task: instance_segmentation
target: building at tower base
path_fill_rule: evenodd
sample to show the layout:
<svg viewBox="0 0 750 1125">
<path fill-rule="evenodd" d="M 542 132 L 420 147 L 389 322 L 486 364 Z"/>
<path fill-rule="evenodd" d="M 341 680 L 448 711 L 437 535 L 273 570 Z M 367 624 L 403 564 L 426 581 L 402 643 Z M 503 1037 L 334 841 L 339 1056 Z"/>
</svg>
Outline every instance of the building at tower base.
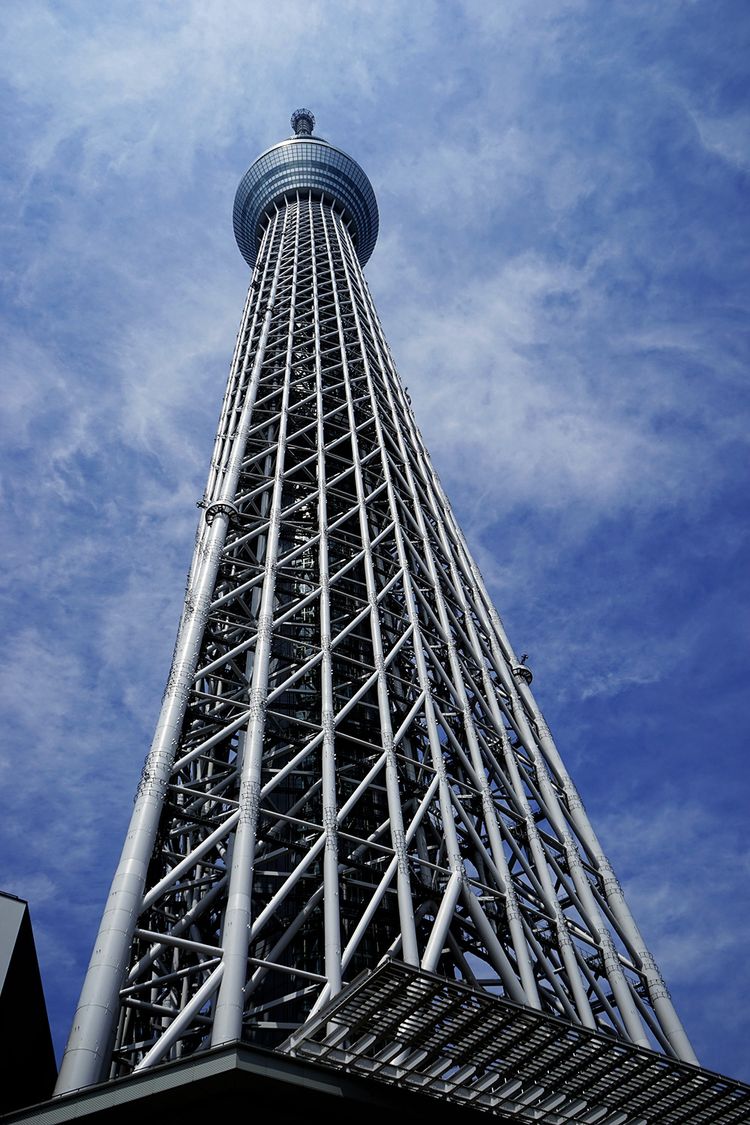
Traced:
<svg viewBox="0 0 750 1125">
<path fill-rule="evenodd" d="M 32 1100 L 51 1095 L 57 1075 L 57 1071 L 28 904 L 14 895 L 0 892 L 0 1114 L 28 1104 Z"/>
<path fill-rule="evenodd" d="M 573 1030 L 566 1022 L 391 960 L 374 969 L 363 973 L 276 1051 L 236 1043 L 71 1093 L 2 1119 L 4 1125 L 129 1125 L 135 1119 L 168 1125 L 213 1118 L 219 1106 L 226 1121 L 244 1119 L 249 1112 L 272 1116 L 276 1125 L 296 1125 L 301 1117 L 326 1120 L 331 1125 L 349 1125 L 354 1115 L 360 1125 L 381 1125 L 385 1114 L 399 1121 L 426 1118 L 434 1125 L 465 1125 L 490 1119 L 509 1125 L 650 1125 L 743 1125 L 750 1120 L 750 1086 L 582 1028 Z"/>
</svg>

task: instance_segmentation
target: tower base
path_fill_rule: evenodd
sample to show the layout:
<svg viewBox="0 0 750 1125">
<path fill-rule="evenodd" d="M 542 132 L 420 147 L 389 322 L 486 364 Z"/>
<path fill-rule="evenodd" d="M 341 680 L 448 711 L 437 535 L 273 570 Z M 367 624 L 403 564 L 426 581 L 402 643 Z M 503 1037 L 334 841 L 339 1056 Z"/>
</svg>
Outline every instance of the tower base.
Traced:
<svg viewBox="0 0 750 1125">
<path fill-rule="evenodd" d="M 267 1115 L 274 1125 L 297 1125 L 301 1119 L 324 1119 L 328 1125 L 382 1125 L 385 1114 L 397 1122 L 427 1119 L 431 1125 L 460 1125 L 489 1120 L 516 1125 L 728 1125 L 750 1124 L 750 1086 L 599 1033 L 394 960 L 388 960 L 354 980 L 274 1051 L 234 1043 L 72 1093 L 2 1118 L 2 1125 L 61 1125 L 73 1121 L 86 1125 L 132 1125 L 132 1121 L 165 1125 L 207 1120 L 248 1121 L 248 1113 Z"/>
<path fill-rule="evenodd" d="M 183 1125 L 187 1122 L 220 1120 L 227 1121 L 270 1120 L 275 1125 L 297 1125 L 304 1120 L 323 1120 L 328 1125 L 381 1125 L 386 1114 L 393 1122 L 428 1120 L 431 1125 L 459 1125 L 486 1122 L 486 1114 L 438 1102 L 434 1098 L 405 1091 L 273 1052 L 236 1044 L 155 1068 L 138 1075 L 93 1086 L 2 1117 L 2 1125 L 67 1125 L 70 1121 L 86 1125 L 148 1125 Z M 503 1115 L 500 1122 L 512 1121 Z"/>
</svg>

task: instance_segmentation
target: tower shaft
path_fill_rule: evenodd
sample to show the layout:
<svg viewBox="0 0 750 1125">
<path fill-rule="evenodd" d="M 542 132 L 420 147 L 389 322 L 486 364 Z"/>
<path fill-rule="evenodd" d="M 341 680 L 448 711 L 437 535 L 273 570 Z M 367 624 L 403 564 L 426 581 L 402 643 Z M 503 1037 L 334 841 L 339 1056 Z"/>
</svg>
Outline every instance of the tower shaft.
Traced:
<svg viewBox="0 0 750 1125">
<path fill-rule="evenodd" d="M 696 1061 L 671 1002 L 530 690 L 531 674 L 514 653 L 436 476 L 391 358 L 361 267 L 363 218 L 326 188 L 303 182 L 264 204 L 257 228 L 258 250 L 221 413 L 169 679 L 119 867 L 115 875 L 61 1071 L 59 1092 L 135 1072 L 230 1041 L 278 1048 L 358 976 L 388 958 L 642 1047 Z"/>
</svg>

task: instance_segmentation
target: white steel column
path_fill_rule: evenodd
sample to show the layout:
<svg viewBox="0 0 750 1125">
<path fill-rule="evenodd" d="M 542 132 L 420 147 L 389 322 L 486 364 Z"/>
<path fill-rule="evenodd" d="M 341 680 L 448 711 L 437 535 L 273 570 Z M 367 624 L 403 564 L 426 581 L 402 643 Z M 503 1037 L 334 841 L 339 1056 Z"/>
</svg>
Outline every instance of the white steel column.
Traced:
<svg viewBox="0 0 750 1125">
<path fill-rule="evenodd" d="M 341 316 L 339 296 L 335 275 L 329 230 L 329 220 L 339 242 L 340 228 L 333 211 L 323 212 L 328 262 L 334 284 L 334 294 L 351 438 L 359 513 L 360 531 L 364 552 L 365 573 L 370 610 L 370 622 L 374 659 L 377 672 L 377 683 L 382 739 L 386 757 L 386 787 L 393 845 L 397 860 L 397 888 L 401 929 L 402 958 L 408 963 L 418 964 L 418 954 L 409 871 L 406 855 L 400 791 L 394 751 L 390 709 L 391 704 L 386 681 L 384 655 L 378 607 L 378 590 L 373 567 L 372 553 L 357 440 L 356 423 Z"/>
<path fill-rule="evenodd" d="M 330 572 L 328 560 L 328 528 L 326 451 L 323 400 L 323 377 L 320 335 L 320 316 L 318 286 L 318 270 L 325 267 L 326 254 L 321 246 L 320 261 L 316 245 L 313 201 L 310 195 L 307 202 L 312 255 L 315 340 L 315 380 L 317 415 L 316 421 L 319 547 L 318 552 L 320 595 L 320 642 L 322 654 L 321 679 L 322 765 L 323 825 L 325 834 L 324 883 L 325 966 L 328 983 L 327 995 L 337 994 L 341 987 L 341 940 L 339 910 L 338 814 L 337 800 L 330 596 Z"/>
<path fill-rule="evenodd" d="M 266 565 L 258 617 L 257 638 L 250 691 L 249 722 L 244 744 L 239 795 L 239 819 L 234 840 L 223 935 L 224 969 L 216 1004 L 212 1037 L 213 1045 L 241 1038 L 252 908 L 253 869 L 260 798 L 260 781 L 271 643 L 286 438 L 287 410 L 291 369 L 299 243 L 299 207 L 295 212 L 294 244 L 285 377 L 278 423 L 277 452 L 266 548 Z M 285 247 L 283 242 L 278 251 L 277 271 L 281 268 Z M 289 218 L 289 204 L 284 211 L 285 234 Z M 271 318 L 273 310 L 270 306 L 267 315 Z"/>
<path fill-rule="evenodd" d="M 202 544 L 196 546 L 197 561 L 194 556 L 195 587 L 188 589 L 169 678 L 150 753 L 145 765 L 123 851 L 109 895 L 58 1078 L 55 1093 L 61 1093 L 100 1081 L 102 1066 L 107 1064 L 117 1013 L 117 995 L 125 974 L 128 952 L 141 905 L 149 863 L 209 608 L 244 450 L 244 436 L 250 423 L 253 401 L 252 393 L 247 393 L 213 519 Z M 260 372 L 271 315 L 268 309 L 255 356 L 254 375 Z M 279 256 L 274 279 L 274 288 L 280 262 Z"/>
</svg>

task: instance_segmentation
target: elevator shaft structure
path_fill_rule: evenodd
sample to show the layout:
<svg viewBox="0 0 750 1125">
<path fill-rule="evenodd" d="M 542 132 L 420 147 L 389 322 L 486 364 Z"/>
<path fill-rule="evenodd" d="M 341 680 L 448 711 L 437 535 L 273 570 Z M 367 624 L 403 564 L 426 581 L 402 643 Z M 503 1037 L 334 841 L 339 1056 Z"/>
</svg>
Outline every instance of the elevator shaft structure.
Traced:
<svg viewBox="0 0 750 1125">
<path fill-rule="evenodd" d="M 348 987 L 390 960 L 406 966 L 404 979 L 446 980 L 485 1000 L 500 998 L 579 1030 L 695 1063 L 685 1032 L 531 691 L 531 673 L 513 650 L 436 475 L 395 368 L 362 271 L 377 237 L 378 211 L 371 185 L 355 161 L 314 134 L 310 112 L 297 111 L 294 136 L 263 153 L 239 185 L 234 214 L 237 241 L 253 273 L 225 393 L 171 669 L 155 734 L 64 1058 L 58 1093 L 132 1073 L 235 1041 L 285 1052 Z"/>
</svg>

